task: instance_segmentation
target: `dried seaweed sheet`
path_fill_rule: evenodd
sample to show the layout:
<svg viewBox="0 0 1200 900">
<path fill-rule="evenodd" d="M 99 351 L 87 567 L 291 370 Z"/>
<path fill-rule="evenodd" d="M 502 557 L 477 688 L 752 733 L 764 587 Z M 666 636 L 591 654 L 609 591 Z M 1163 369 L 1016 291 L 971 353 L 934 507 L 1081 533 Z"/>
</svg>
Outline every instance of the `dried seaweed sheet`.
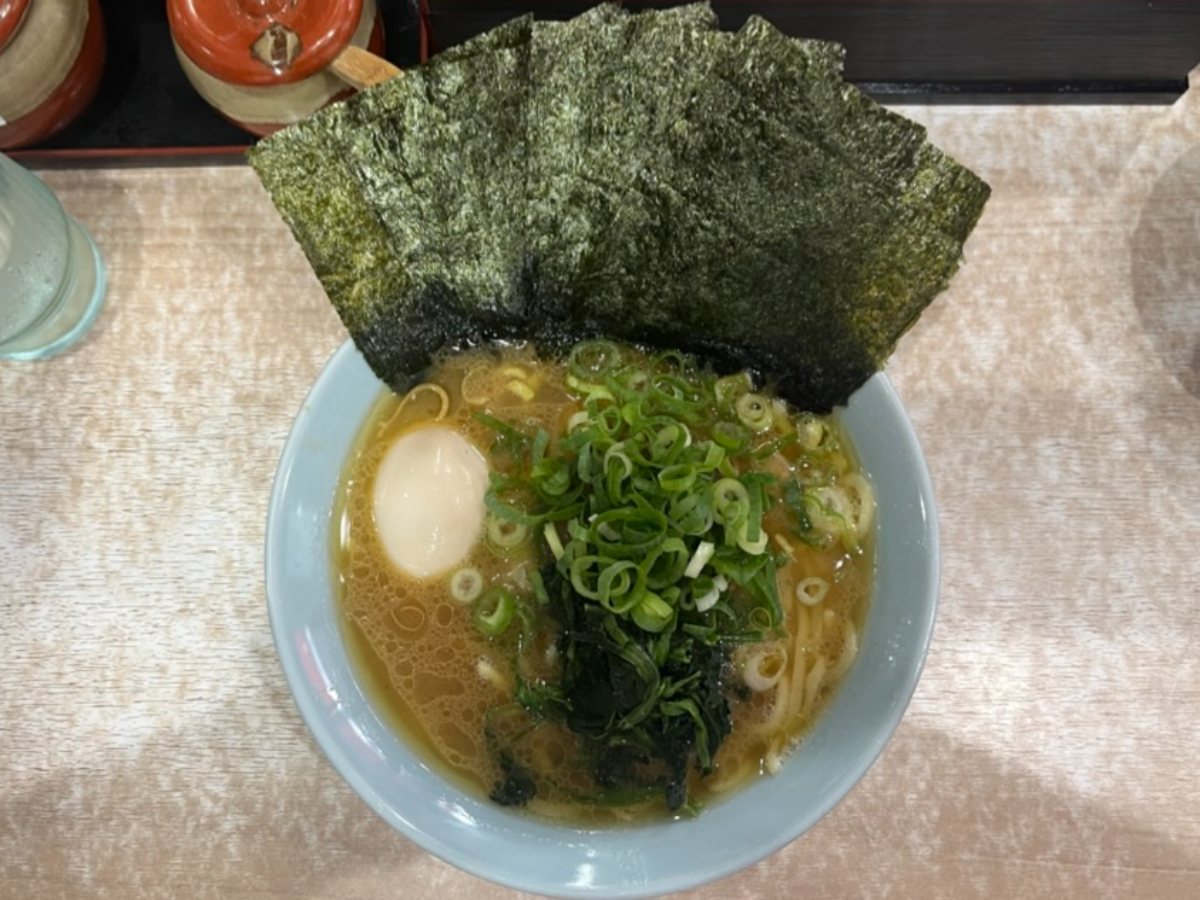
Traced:
<svg viewBox="0 0 1200 900">
<path fill-rule="evenodd" d="M 607 334 L 702 352 L 728 366 L 750 366 L 770 374 L 794 400 L 817 409 L 840 401 L 882 364 L 903 332 L 947 281 L 959 259 L 961 244 L 942 235 L 928 203 L 904 193 L 920 172 L 924 130 L 877 107 L 840 81 L 841 50 L 834 45 L 787 39 L 755 18 L 736 37 L 714 33 L 703 15 L 667 22 L 673 11 L 648 22 L 646 14 L 620 22 L 590 44 L 601 59 L 584 67 L 596 83 L 585 83 L 570 64 L 551 69 L 561 77 L 540 83 L 529 101 L 536 106 L 542 93 L 553 96 L 536 119 L 552 136 L 529 142 L 535 156 L 546 147 L 575 156 L 560 160 L 542 222 L 568 221 L 570 241 L 548 241 L 538 258 L 561 290 L 583 296 L 581 315 Z M 788 67 L 754 50 L 767 40 L 794 51 Z M 554 236 L 552 228 L 539 225 L 535 208 L 530 233 Z M 573 255 L 547 266 L 560 246 Z M 849 95 L 862 115 L 845 115 Z M 587 100 L 588 116 L 579 115 L 579 96 Z M 539 62 L 536 37 L 532 64 L 536 79 Z M 562 134 L 559 117 L 575 130 Z M 561 52 L 580 56 L 570 43 Z"/>
<path fill-rule="evenodd" d="M 512 85 L 524 83 L 524 46 L 529 40 L 533 19 L 526 15 L 440 56 L 435 62 L 362 93 L 264 141 L 251 151 L 250 160 L 304 249 L 358 347 L 378 375 L 397 386 L 428 365 L 431 356 L 471 328 L 482 336 L 486 310 L 465 310 L 451 317 L 445 313 L 465 295 L 487 299 L 493 309 L 504 302 L 504 288 L 521 258 L 522 212 L 511 210 L 512 197 L 524 194 L 523 103 Z M 473 115 L 479 97 L 486 93 L 502 100 Z"/>
<path fill-rule="evenodd" d="M 724 361 L 763 369 L 794 401 L 819 410 L 841 402 L 892 353 L 896 341 L 947 282 L 961 258 L 961 243 L 945 234 L 930 208 L 905 194 L 917 166 L 894 152 L 893 131 L 910 134 L 919 128 L 890 115 L 872 117 L 880 136 L 866 142 L 860 122 L 852 129 L 815 121 L 820 104 L 800 95 L 791 103 L 780 103 L 807 72 L 809 82 L 827 81 L 841 62 L 825 45 L 786 40 L 786 47 L 810 45 L 806 65 L 780 66 L 778 58 L 756 56 L 752 49 L 764 42 L 761 21 L 752 19 L 733 41 L 713 47 L 713 76 L 702 81 L 686 126 L 669 131 L 673 169 L 658 174 L 653 188 L 675 219 L 657 230 L 657 265 L 627 265 L 607 287 L 607 322 L 641 322 L 644 340 L 688 346 L 709 345 Z M 973 226 L 987 187 L 976 204 L 967 204 Z"/>
<path fill-rule="evenodd" d="M 437 68 L 421 70 L 402 80 L 407 91 L 367 93 L 359 107 L 371 126 L 362 129 L 345 149 L 368 200 L 390 234 L 397 254 L 419 286 L 440 282 L 460 296 L 478 303 L 502 304 L 509 292 L 512 273 L 519 269 L 524 252 L 525 110 L 522 93 L 511 85 L 526 69 L 526 50 L 520 46 L 477 55 Z M 480 96 L 489 98 L 485 107 L 477 107 Z M 394 98 L 406 101 L 402 106 L 391 107 Z"/>
<path fill-rule="evenodd" d="M 928 143 L 923 128 L 879 107 L 841 79 L 842 49 L 834 44 L 788 38 L 755 16 L 736 34 L 720 32 L 706 3 L 634 14 L 607 4 L 563 24 L 516 20 L 262 144 L 251 158 L 370 365 L 380 377 L 401 388 L 441 347 L 519 336 L 550 345 L 597 333 L 703 353 L 720 367 L 749 366 L 768 376 L 788 398 L 817 411 L 839 404 L 887 359 L 899 338 L 950 279 L 989 192 L 985 183 Z"/>
<path fill-rule="evenodd" d="M 251 149 L 247 157 L 297 239 L 350 332 L 363 328 L 366 322 L 385 313 L 390 298 L 410 282 L 379 216 L 368 198 L 356 171 L 359 161 L 347 151 L 361 141 L 361 132 L 373 128 L 373 119 L 382 108 L 404 109 L 414 93 L 412 79 L 394 79 L 376 90 L 357 95 L 349 101 L 323 109 L 304 122 L 276 134 Z M 524 15 L 440 55 L 423 69 L 431 73 L 452 61 L 527 42 L 533 17 Z"/>
<path fill-rule="evenodd" d="M 648 11 L 633 17 L 615 6 L 599 6 L 554 31 L 535 29 L 530 58 L 528 231 L 542 278 L 556 289 L 598 306 L 596 290 L 612 277 L 614 267 L 634 263 L 659 224 L 655 198 L 647 188 L 659 171 L 671 169 L 663 131 L 679 120 L 691 84 L 701 78 L 705 54 L 692 52 L 704 34 L 716 32 L 716 20 L 708 6 L 695 4 L 664 11 Z"/>
<path fill-rule="evenodd" d="M 899 187 L 904 202 L 933 217 L 937 226 L 954 239 L 963 242 L 973 228 L 990 190 L 979 178 L 928 142 L 924 127 L 882 107 L 842 79 L 844 48 L 831 42 L 790 38 L 761 17 L 751 16 L 735 37 L 734 70 L 725 74 L 740 85 L 745 94 L 756 96 L 760 107 L 786 110 L 793 124 L 803 129 L 877 186 L 887 190 Z"/>
<path fill-rule="evenodd" d="M 249 152 L 251 163 L 307 257 L 313 269 L 349 331 L 357 337 L 388 313 L 384 302 L 409 281 L 392 248 L 391 239 L 369 205 L 341 149 L 350 109 L 345 105 L 330 106 L 300 126 L 281 131 Z"/>
</svg>

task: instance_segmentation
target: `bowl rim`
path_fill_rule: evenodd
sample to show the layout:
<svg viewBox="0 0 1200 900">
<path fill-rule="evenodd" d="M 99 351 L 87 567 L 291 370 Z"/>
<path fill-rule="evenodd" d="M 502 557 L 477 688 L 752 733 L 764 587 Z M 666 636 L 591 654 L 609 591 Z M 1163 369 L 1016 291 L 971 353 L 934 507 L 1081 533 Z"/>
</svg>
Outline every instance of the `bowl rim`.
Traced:
<svg viewBox="0 0 1200 900">
<path fill-rule="evenodd" d="M 892 738 L 917 688 L 932 639 L 939 599 L 940 561 L 939 527 L 930 476 L 912 424 L 887 376 L 878 371 L 839 413 L 852 419 L 860 394 L 883 406 L 870 415 L 885 415 L 889 438 L 906 455 L 913 496 L 905 500 L 924 528 L 913 538 L 920 552 L 913 577 L 925 593 L 915 616 L 904 620 L 914 642 L 895 667 L 896 680 L 866 744 L 845 764 L 836 785 L 820 790 L 800 815 L 778 814 L 754 841 L 731 839 L 729 854 L 692 855 L 689 842 L 715 809 L 693 820 L 658 822 L 628 827 L 574 827 L 508 811 L 466 793 L 420 759 L 382 721 L 355 722 L 351 714 L 367 701 L 354 695 L 355 680 L 338 633 L 334 662 L 342 663 L 352 676 L 342 685 L 324 669 L 311 633 L 296 634 L 283 570 L 294 522 L 296 471 L 305 459 L 323 451 L 310 432 L 317 414 L 330 408 L 353 419 L 354 411 L 338 393 L 347 383 L 375 384 L 359 407 L 369 410 L 385 387 L 370 371 L 350 338 L 332 354 L 309 390 L 289 430 L 272 485 L 266 525 L 264 566 L 268 611 L 276 653 L 294 701 L 310 733 L 337 773 L 378 816 L 426 851 L 464 871 L 509 888 L 560 898 L 640 898 L 694 888 L 752 866 L 795 840 L 824 817 L 854 789 Z M 685 869 L 657 871 L 638 851 L 630 836 L 637 835 L 636 844 L 664 848 L 689 860 Z M 739 788 L 716 806 L 747 807 L 738 797 L 774 798 L 781 774 Z M 414 810 L 401 808 L 391 794 L 408 791 L 417 781 L 433 786 L 438 811 L 431 814 L 425 801 Z M 829 710 L 789 760 L 808 750 L 829 717 Z M 363 751 L 367 745 L 381 753 L 365 773 Z M 332 490 L 324 511 L 326 551 Z M 555 861 L 551 848 L 568 851 L 569 860 Z M 354 435 L 336 463 L 340 474 Z M 601 858 L 595 842 L 611 851 L 612 860 Z M 385 778 L 385 791 L 372 781 L 371 775 Z M 367 743 L 359 744 L 346 731 L 347 726 Z M 378 744 L 387 744 L 393 758 L 386 758 Z M 869 639 L 874 609 L 863 632 Z M 313 510 L 302 511 L 311 525 Z M 314 683 L 314 659 L 320 678 Z"/>
</svg>

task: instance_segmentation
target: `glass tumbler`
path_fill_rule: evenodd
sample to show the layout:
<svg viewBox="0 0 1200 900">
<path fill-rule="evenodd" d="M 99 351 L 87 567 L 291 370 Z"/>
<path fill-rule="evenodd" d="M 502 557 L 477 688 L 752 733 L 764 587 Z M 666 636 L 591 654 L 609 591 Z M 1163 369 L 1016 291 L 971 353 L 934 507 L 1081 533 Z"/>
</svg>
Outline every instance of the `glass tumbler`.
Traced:
<svg viewBox="0 0 1200 900">
<path fill-rule="evenodd" d="M 55 194 L 33 174 L 0 153 L 0 359 L 32 360 L 48 357 L 68 347 L 88 329 L 98 313 L 105 294 L 106 276 L 101 256 L 88 232 L 64 211 Z"/>
</svg>

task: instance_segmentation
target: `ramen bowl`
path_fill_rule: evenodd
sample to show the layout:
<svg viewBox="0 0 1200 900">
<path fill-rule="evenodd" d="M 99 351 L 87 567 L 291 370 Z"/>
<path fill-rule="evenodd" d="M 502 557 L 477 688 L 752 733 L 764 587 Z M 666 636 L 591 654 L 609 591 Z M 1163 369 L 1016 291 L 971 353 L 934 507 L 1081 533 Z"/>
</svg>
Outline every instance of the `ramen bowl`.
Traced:
<svg viewBox="0 0 1200 900">
<path fill-rule="evenodd" d="M 335 601 L 331 527 L 336 490 L 360 429 L 384 388 L 349 341 L 333 355 L 301 407 L 282 455 L 271 496 L 266 539 L 266 573 L 269 613 L 282 668 L 303 718 L 334 768 L 378 815 L 425 850 L 472 874 L 512 888 L 550 896 L 634 898 L 688 889 L 747 867 L 801 836 L 847 795 L 879 755 L 898 724 L 918 682 L 934 625 L 938 580 L 938 533 L 930 479 L 912 426 L 885 374 L 875 374 L 839 413 L 875 489 L 877 502 L 876 585 L 856 660 L 828 707 L 776 774 L 757 779 L 707 807 L 699 817 L 612 827 L 574 827 L 499 806 L 454 784 L 409 747 L 375 706 L 348 655 Z"/>
</svg>

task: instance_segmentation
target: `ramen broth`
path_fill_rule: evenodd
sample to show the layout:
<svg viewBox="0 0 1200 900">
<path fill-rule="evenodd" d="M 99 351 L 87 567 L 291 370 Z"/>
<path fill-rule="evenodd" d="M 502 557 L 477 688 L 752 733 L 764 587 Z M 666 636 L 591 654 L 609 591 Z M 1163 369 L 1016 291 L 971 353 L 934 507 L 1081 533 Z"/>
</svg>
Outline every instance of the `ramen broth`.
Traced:
<svg viewBox="0 0 1200 900">
<path fill-rule="evenodd" d="M 347 465 L 337 499 L 334 553 L 338 600 L 351 657 L 389 723 L 457 782 L 485 795 L 502 777 L 497 741 L 533 776 L 538 788 L 527 809 L 537 814 L 591 824 L 665 815 L 661 798 L 599 789 L 587 765 L 585 742 L 563 724 L 543 720 L 514 701 L 518 683 L 552 683 L 560 670 L 558 623 L 544 616 L 491 637 L 482 632 L 456 573 L 477 571 L 484 586 L 503 585 L 517 596 L 531 596 L 531 582 L 549 554 L 538 533 L 510 548 L 485 526 L 465 557 L 444 572 L 424 578 L 407 576 L 389 557 L 374 521 L 373 486 L 382 462 L 396 441 L 426 427 L 450 428 L 489 458 L 498 436 L 477 414 L 562 436 L 582 407 L 578 392 L 568 389 L 565 364 L 540 358 L 526 348 L 510 347 L 450 354 L 432 367 L 421 386 L 402 398 L 387 391 L 372 411 Z M 824 516 L 845 516 L 859 533 L 854 540 L 831 538 L 819 531 L 797 532 L 794 505 L 775 501 L 761 522 L 773 556 L 784 622 L 763 641 L 730 646 L 721 681 L 729 703 L 732 731 L 718 749 L 711 773 L 688 772 L 687 792 L 698 805 L 761 775 L 772 773 L 820 714 L 855 657 L 873 585 L 873 496 L 835 417 L 820 418 L 788 410 L 768 397 L 774 428 L 784 435 L 777 450 L 756 464 L 780 481 L 793 480 L 811 497 L 799 506 L 812 512 L 810 527 Z"/>
</svg>

